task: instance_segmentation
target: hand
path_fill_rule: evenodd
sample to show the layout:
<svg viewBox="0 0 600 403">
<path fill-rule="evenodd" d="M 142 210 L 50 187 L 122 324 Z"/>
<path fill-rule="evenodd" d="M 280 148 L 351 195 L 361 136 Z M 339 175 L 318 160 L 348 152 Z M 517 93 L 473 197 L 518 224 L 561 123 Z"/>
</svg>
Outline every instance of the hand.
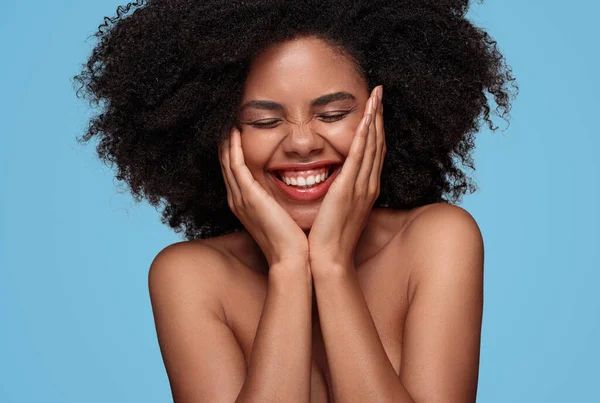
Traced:
<svg viewBox="0 0 600 403">
<path fill-rule="evenodd" d="M 231 210 L 239 219 L 260 247 L 269 263 L 269 267 L 284 262 L 297 261 L 302 258 L 308 263 L 308 242 L 305 233 L 289 215 L 265 190 L 254 178 L 245 163 L 241 142 L 241 133 L 235 126 L 229 136 L 219 148 L 219 156 L 223 175 L 227 189 L 228 204 Z"/>
<path fill-rule="evenodd" d="M 358 127 L 347 157 L 339 174 L 331 185 L 323 201 L 311 228 L 308 239 L 309 245 L 309 260 L 312 270 L 325 265 L 319 263 L 325 262 L 328 267 L 332 265 L 349 268 L 354 266 L 354 255 L 357 243 L 361 233 L 367 223 L 371 209 L 380 192 L 380 176 L 386 151 L 381 98 L 383 91 L 380 85 L 373 90 L 365 108 L 365 115 Z"/>
</svg>

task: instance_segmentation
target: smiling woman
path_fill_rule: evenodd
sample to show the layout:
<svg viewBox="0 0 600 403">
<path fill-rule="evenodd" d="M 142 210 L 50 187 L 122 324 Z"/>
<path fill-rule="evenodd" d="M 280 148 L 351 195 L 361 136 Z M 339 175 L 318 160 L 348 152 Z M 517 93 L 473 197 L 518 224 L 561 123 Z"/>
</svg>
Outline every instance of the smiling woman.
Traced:
<svg viewBox="0 0 600 403">
<path fill-rule="evenodd" d="M 303 230 L 308 231 L 320 207 L 320 203 L 335 178 L 347 155 L 357 127 L 360 123 L 369 93 L 368 85 L 364 77 L 359 74 L 351 57 L 339 54 L 326 42 L 314 35 L 299 39 L 289 40 L 263 51 L 254 58 L 245 83 L 245 89 L 237 119 L 239 126 L 243 133 L 241 140 L 246 164 L 256 181 L 269 192 Z M 322 171 L 313 171 L 319 167 Z"/>
<path fill-rule="evenodd" d="M 148 280 L 161 351 L 176 402 L 292 401 L 309 402 L 468 402 L 476 399 L 483 297 L 483 243 L 478 226 L 468 212 L 451 204 L 474 187 L 458 162 L 472 168 L 473 135 L 484 121 L 491 125 L 488 99 L 495 100 L 497 113 L 507 118 L 514 81 L 492 38 L 465 19 L 469 1 L 429 0 L 411 1 L 227 1 L 157 0 L 127 5 L 99 28 L 99 41 L 78 80 L 81 93 L 104 106 L 81 141 L 99 137 L 98 156 L 118 167 L 117 178 L 128 183 L 134 196 L 164 207 L 163 221 L 188 239 L 164 248 L 153 261 Z"/>
</svg>

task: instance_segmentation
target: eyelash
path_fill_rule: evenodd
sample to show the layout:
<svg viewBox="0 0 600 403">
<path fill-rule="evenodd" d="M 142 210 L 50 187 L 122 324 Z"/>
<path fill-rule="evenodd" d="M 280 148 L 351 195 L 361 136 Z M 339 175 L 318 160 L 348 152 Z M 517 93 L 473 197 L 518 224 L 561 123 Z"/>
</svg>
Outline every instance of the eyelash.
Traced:
<svg viewBox="0 0 600 403">
<path fill-rule="evenodd" d="M 322 115 L 318 117 L 326 119 L 333 119 L 325 122 L 330 123 L 338 121 L 342 119 L 347 116 L 350 112 L 346 112 L 344 113 L 333 115 Z M 278 122 L 278 119 L 273 121 L 259 123 L 255 123 L 251 124 L 253 127 L 260 128 L 273 128 L 276 126 L 272 126 Z"/>
</svg>

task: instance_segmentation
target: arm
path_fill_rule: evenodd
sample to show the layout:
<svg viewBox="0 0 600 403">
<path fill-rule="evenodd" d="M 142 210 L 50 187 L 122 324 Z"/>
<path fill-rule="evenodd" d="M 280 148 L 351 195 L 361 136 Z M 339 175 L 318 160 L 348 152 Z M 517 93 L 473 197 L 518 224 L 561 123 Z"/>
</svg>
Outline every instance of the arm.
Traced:
<svg viewBox="0 0 600 403">
<path fill-rule="evenodd" d="M 312 278 L 307 263 L 300 262 L 271 267 L 269 274 L 268 291 L 254 342 L 247 378 L 239 398 L 235 402 L 309 402 L 311 389 L 312 331 L 311 309 L 312 305 Z"/>
<path fill-rule="evenodd" d="M 466 211 L 452 205 L 439 205 L 434 208 L 428 208 L 407 227 L 401 237 L 396 237 L 391 241 L 407 243 L 403 249 L 411 251 L 409 258 L 413 269 L 409 291 L 410 304 L 405 324 L 401 369 L 398 377 L 386 355 L 358 284 L 354 267 L 333 267 L 325 262 L 312 269 L 323 337 L 331 373 L 333 392 L 338 403 L 369 401 L 374 402 L 429 402 L 462 403 L 475 401 L 478 377 L 479 351 L 483 298 L 483 244 L 480 232 L 474 220 Z"/>
<path fill-rule="evenodd" d="M 212 402 L 277 402 L 289 401 L 308 402 L 310 391 L 311 349 L 311 328 L 310 315 L 312 286 L 308 270 L 288 265 L 284 268 L 272 267 L 272 276 L 269 280 L 268 292 L 254 342 L 249 368 L 246 368 L 243 352 L 229 326 L 219 296 L 226 292 L 227 260 L 218 251 L 201 244 L 179 243 L 166 248 L 154 259 L 149 274 L 149 287 L 158 338 L 175 403 Z"/>
</svg>

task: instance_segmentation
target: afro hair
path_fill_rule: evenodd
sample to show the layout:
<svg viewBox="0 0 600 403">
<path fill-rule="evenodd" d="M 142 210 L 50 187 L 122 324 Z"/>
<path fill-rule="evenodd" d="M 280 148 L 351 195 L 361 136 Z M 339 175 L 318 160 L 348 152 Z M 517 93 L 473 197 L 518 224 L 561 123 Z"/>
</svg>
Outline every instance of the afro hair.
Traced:
<svg viewBox="0 0 600 403">
<path fill-rule="evenodd" d="M 120 6 L 114 18 L 106 18 L 95 35 L 97 42 L 82 70 L 74 79 L 78 87 L 77 94 L 100 108 L 79 140 L 82 144 L 98 138 L 97 153 L 104 162 L 117 169 L 116 178 L 126 183 L 137 202 L 144 199 L 161 210 L 163 222 L 188 239 L 214 237 L 244 228 L 229 208 L 218 156 L 218 146 L 236 122 L 236 112 L 243 96 L 244 84 L 253 58 L 262 50 L 274 44 L 304 36 L 316 36 L 349 54 L 371 89 L 380 84 L 385 88 L 384 111 L 387 151 L 381 176 L 381 192 L 373 207 L 406 209 L 437 202 L 459 202 L 465 193 L 475 192 L 476 186 L 463 169 L 473 169 L 474 134 L 485 124 L 492 130 L 497 130 L 490 117 L 491 113 L 508 120 L 512 101 L 518 89 L 511 72 L 493 39 L 465 17 L 470 1 L 431 0 L 147 0 Z"/>
</svg>

